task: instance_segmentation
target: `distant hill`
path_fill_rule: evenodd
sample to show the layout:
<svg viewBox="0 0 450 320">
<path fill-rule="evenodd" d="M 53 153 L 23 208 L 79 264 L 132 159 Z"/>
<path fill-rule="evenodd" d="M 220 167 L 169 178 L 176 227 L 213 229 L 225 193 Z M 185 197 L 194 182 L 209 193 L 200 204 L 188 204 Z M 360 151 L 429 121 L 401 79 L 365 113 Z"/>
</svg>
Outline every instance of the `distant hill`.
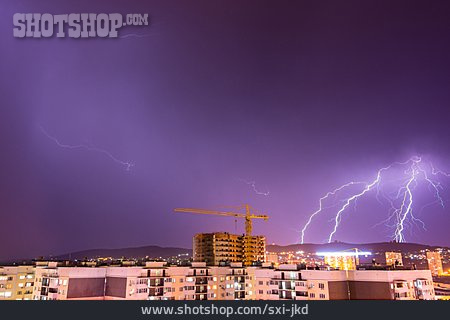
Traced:
<svg viewBox="0 0 450 320">
<path fill-rule="evenodd" d="M 390 251 L 413 252 L 426 249 L 433 250 L 437 248 L 447 248 L 440 246 L 432 246 L 413 243 L 407 243 L 385 242 L 378 243 L 356 244 L 336 242 L 331 243 L 321 244 L 297 244 L 284 246 L 278 245 L 268 245 L 266 250 L 270 252 L 297 251 L 302 251 L 310 253 L 329 251 L 339 251 L 353 248 L 357 248 L 363 251 L 368 251 L 373 253 L 380 252 Z"/>
<path fill-rule="evenodd" d="M 449 247 L 438 246 L 434 246 L 412 243 L 400 243 L 386 242 L 376 243 L 356 244 L 348 243 L 334 242 L 323 244 L 313 244 L 309 243 L 305 244 L 279 245 L 267 245 L 267 251 L 272 252 L 289 252 L 303 251 L 308 253 L 312 253 L 328 251 L 339 251 L 353 248 L 357 248 L 363 251 L 368 251 L 375 255 L 377 252 L 394 251 L 399 251 L 404 253 L 411 252 L 415 252 L 426 249 L 431 250 L 438 248 L 445 248 L 449 251 Z M 92 249 L 80 251 L 59 255 L 44 258 L 49 259 L 49 258 L 58 260 L 75 259 L 81 260 L 87 257 L 88 259 L 100 257 L 124 258 L 143 258 L 147 257 L 154 258 L 166 258 L 182 254 L 192 255 L 192 249 L 175 247 L 165 247 L 150 245 L 151 246 L 134 247 L 111 249 Z M 3 261 L 0 263 L 15 262 L 30 259 L 15 259 L 11 261 Z"/>
<path fill-rule="evenodd" d="M 180 254 L 187 254 L 191 255 L 192 251 L 191 249 L 172 247 L 148 246 L 143 246 L 141 247 L 135 247 L 112 249 L 93 249 L 74 252 L 61 255 L 53 257 L 55 259 L 84 259 L 85 257 L 90 258 L 105 257 L 120 258 L 124 257 L 129 258 L 142 258 L 146 257 L 157 258 L 159 257 L 166 258 Z"/>
<path fill-rule="evenodd" d="M 266 250 L 272 252 L 295 251 L 302 251 L 312 253 L 324 251 L 336 251 L 345 250 L 353 248 L 357 248 L 364 251 L 369 251 L 373 253 L 379 252 L 390 251 L 412 252 L 426 249 L 433 250 L 439 247 L 412 243 L 401 243 L 385 242 L 379 243 L 357 244 L 336 242 L 324 244 L 296 244 L 283 246 L 279 245 L 268 245 Z M 133 258 L 143 258 L 147 256 L 154 258 L 161 257 L 166 258 L 180 254 L 193 254 L 191 249 L 172 247 L 148 246 L 142 247 L 134 247 L 114 249 L 94 249 L 75 252 L 53 257 L 59 259 L 77 259 L 103 257 L 122 258 L 120 257 Z"/>
</svg>

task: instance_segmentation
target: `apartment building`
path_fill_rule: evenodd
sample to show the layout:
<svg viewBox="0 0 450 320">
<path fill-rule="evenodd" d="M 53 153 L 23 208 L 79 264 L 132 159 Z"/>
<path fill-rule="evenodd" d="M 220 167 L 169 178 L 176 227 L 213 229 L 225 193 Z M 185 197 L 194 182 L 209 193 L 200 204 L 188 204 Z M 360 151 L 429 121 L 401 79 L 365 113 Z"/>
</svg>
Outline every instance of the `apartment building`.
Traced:
<svg viewBox="0 0 450 320">
<path fill-rule="evenodd" d="M 278 300 L 403 300 L 434 300 L 435 296 L 431 274 L 428 270 L 301 270 L 295 265 L 280 265 L 278 269 L 266 268 L 257 268 L 255 272 L 257 299 Z"/>
<path fill-rule="evenodd" d="M 436 251 L 427 251 L 426 254 L 428 264 L 428 268 L 431 272 L 433 276 L 439 276 L 443 274 L 443 267 L 440 252 Z"/>
<path fill-rule="evenodd" d="M 56 262 L 52 262 L 45 266 L 40 266 L 35 268 L 35 279 L 33 293 L 33 300 L 103 300 L 105 295 L 106 272 L 108 268 L 80 267 L 59 267 Z"/>
<path fill-rule="evenodd" d="M 75 267 L 59 266 L 55 263 L 50 263 L 46 266 L 36 266 L 6 267 L 0 268 L 0 299 L 74 300 L 345 300 L 350 299 L 359 300 L 363 299 L 408 300 L 435 300 L 435 295 L 431 272 L 427 270 L 382 269 L 364 270 L 309 270 L 293 264 L 284 264 L 274 268 L 271 263 L 265 263 L 260 266 L 247 267 L 237 261 L 226 266 L 209 266 L 204 262 L 195 262 L 190 266 L 169 266 L 162 262 L 147 262 L 145 266 L 109 267 Z"/>
<path fill-rule="evenodd" d="M 105 299 L 110 300 L 130 299 L 135 300 L 223 300 L 246 299 L 247 274 L 246 270 L 241 263 L 235 263 L 227 267 L 211 266 L 207 266 L 205 262 L 195 262 L 190 266 L 185 267 L 173 266 L 166 266 L 164 262 L 147 262 L 146 267 L 108 267 L 106 274 L 106 282 Z"/>
<path fill-rule="evenodd" d="M 193 258 L 195 262 L 206 262 L 207 265 L 219 265 L 223 263 L 241 262 L 245 265 L 250 265 L 255 262 L 261 262 L 265 261 L 265 248 L 266 244 L 264 236 L 249 236 L 237 235 L 224 232 L 218 232 L 214 233 L 200 233 L 195 235 L 193 239 Z"/>
<path fill-rule="evenodd" d="M 155 270 L 139 267 L 132 266 L 130 267 L 107 267 L 105 277 L 105 289 L 104 300 L 147 300 L 151 291 L 152 297 L 156 298 L 163 296 L 164 278 L 165 268 L 157 268 L 158 274 Z"/>
<path fill-rule="evenodd" d="M 7 266 L 3 267 L 0 267 L 0 300 L 31 300 L 32 298 L 34 282 L 34 270 L 33 266 Z"/>
<path fill-rule="evenodd" d="M 348 299 L 345 271 L 332 271 L 324 270 L 322 273 L 321 270 L 302 270 L 296 265 L 281 265 L 275 269 L 269 267 L 264 267 L 255 269 L 257 299 L 266 300 L 335 300 Z"/>
<path fill-rule="evenodd" d="M 403 266 L 402 252 L 385 252 L 385 264 L 388 266 Z"/>
<path fill-rule="evenodd" d="M 266 252 L 266 257 L 265 262 L 269 262 L 275 264 L 273 265 L 278 265 L 280 261 L 279 262 L 279 258 L 278 253 L 268 252 Z"/>
<path fill-rule="evenodd" d="M 348 273 L 348 278 L 350 299 L 374 299 L 397 300 L 435 300 L 435 295 L 431 273 L 429 270 L 357 270 Z"/>
</svg>

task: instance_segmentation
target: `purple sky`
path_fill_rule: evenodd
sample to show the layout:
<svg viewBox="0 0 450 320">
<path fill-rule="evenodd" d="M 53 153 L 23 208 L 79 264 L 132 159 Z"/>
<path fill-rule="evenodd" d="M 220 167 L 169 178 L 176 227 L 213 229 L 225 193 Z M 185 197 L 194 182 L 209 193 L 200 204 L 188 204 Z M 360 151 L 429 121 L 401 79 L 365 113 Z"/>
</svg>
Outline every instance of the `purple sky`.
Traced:
<svg viewBox="0 0 450 320">
<path fill-rule="evenodd" d="M 216 208 L 220 206 L 248 203 L 270 215 L 269 222 L 254 222 L 255 233 L 267 235 L 268 241 L 283 244 L 295 243 L 309 214 L 317 208 L 319 198 L 332 189 L 349 181 L 374 179 L 378 169 L 394 161 L 404 161 L 414 154 L 426 155 L 444 170 L 450 171 L 450 3 L 443 1 L 328 1 L 86 1 L 22 1 L 4 0 L 0 7 L 0 259 L 53 254 L 98 247 L 121 247 L 151 244 L 190 247 L 193 233 L 236 230 L 233 218 L 172 213 L 174 207 Z M 13 37 L 12 15 L 16 13 L 149 13 L 151 25 L 147 27 L 123 27 L 119 33 L 140 32 L 147 36 L 118 39 L 19 39 Z M 387 216 L 387 209 L 369 197 L 347 212 L 335 239 L 348 242 L 372 242 L 389 240 L 389 229 L 370 227 Z M 408 241 L 449 246 L 450 211 L 433 204 L 419 213 L 428 231 L 416 228 L 406 234 Z M 40 126 L 62 143 L 72 145 L 85 144 L 108 150 L 115 158 L 135 163 L 130 172 L 101 152 L 62 148 L 42 133 Z M 306 242 L 325 242 L 330 230 L 333 210 L 313 222 Z M 240 178 L 255 181 L 258 189 L 271 191 L 269 196 L 258 195 Z M 450 201 L 450 192 L 444 190 L 441 194 Z M 238 232 L 243 232 L 243 223 L 238 222 Z"/>
</svg>

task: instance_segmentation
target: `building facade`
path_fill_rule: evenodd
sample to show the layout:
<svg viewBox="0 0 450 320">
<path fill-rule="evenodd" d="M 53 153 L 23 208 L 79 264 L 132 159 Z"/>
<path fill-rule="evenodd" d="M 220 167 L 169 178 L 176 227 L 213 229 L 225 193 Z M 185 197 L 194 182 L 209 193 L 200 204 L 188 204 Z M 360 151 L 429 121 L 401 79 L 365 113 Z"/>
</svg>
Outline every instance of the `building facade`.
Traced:
<svg viewBox="0 0 450 320">
<path fill-rule="evenodd" d="M 334 255 L 330 254 L 324 256 L 324 263 L 334 269 L 343 270 L 355 270 L 358 264 L 357 257 L 350 255 L 340 255 L 338 254 Z"/>
<path fill-rule="evenodd" d="M 403 266 L 403 261 L 401 252 L 385 252 L 385 262 L 387 266 Z"/>
<path fill-rule="evenodd" d="M 427 251 L 426 254 L 428 265 L 428 267 L 431 272 L 433 276 L 439 276 L 443 274 L 443 267 L 440 252 L 436 251 Z"/>
<path fill-rule="evenodd" d="M 49 263 L 48 266 L 35 267 L 35 280 L 33 292 L 33 300 L 104 300 L 107 268 L 85 267 L 61 267 L 54 263 Z"/>
<path fill-rule="evenodd" d="M 34 266 L 6 266 L 4 267 L 0 267 L 0 300 L 31 300 L 32 298 L 34 283 Z"/>
<path fill-rule="evenodd" d="M 266 242 L 264 236 L 249 236 L 237 235 L 224 232 L 218 232 L 216 233 L 200 233 L 195 235 L 193 239 L 193 258 L 194 262 L 204 262 L 208 265 L 219 265 L 222 263 L 226 263 L 241 262 L 245 265 L 250 265 L 255 262 L 265 262 L 265 252 Z"/>
<path fill-rule="evenodd" d="M 294 264 L 285 264 L 274 268 L 271 263 L 247 267 L 238 262 L 225 266 L 209 266 L 204 262 L 195 262 L 188 266 L 169 266 L 162 262 L 147 262 L 145 266 L 66 267 L 51 263 L 47 266 L 30 266 L 1 268 L 0 284 L 4 284 L 0 293 L 9 292 L 11 293 L 0 295 L 0 299 L 69 300 L 349 300 L 435 300 L 435 294 L 430 270 L 381 269 L 373 270 L 332 270 L 306 269 Z M 26 294 L 23 288 L 28 288 Z"/>
</svg>

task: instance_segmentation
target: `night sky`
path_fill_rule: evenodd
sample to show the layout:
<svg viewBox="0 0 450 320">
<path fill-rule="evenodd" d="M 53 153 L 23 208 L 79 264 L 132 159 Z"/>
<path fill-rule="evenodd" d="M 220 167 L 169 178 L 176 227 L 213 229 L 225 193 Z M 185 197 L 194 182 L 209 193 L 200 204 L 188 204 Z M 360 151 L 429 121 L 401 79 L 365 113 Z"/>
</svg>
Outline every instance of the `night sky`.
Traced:
<svg viewBox="0 0 450 320">
<path fill-rule="evenodd" d="M 395 161 L 404 161 L 413 155 L 422 155 L 446 171 L 450 171 L 450 3 L 443 1 L 172 1 L 27 1 L 1 0 L 0 10 L 0 259 L 56 254 L 85 249 L 151 245 L 191 247 L 193 233 L 236 230 L 233 218 L 173 213 L 174 207 L 218 208 L 248 203 L 271 216 L 268 222 L 254 222 L 255 233 L 266 235 L 269 243 L 289 244 L 298 242 L 300 230 L 325 193 L 350 180 L 373 180 L 378 169 Z M 139 33 L 139 37 L 112 39 L 50 39 L 13 38 L 12 16 L 16 13 L 149 13 L 150 25 L 146 27 L 122 27 L 119 34 Z M 387 217 L 387 209 L 370 196 L 347 211 L 335 239 L 354 243 L 387 241 L 391 239 L 390 229 L 372 225 Z M 426 223 L 426 230 L 414 227 L 405 234 L 407 241 L 449 246 L 450 210 L 431 204 L 416 214 Z M 325 243 L 332 224 L 332 210 L 314 221 L 306 238 L 307 242 Z M 42 129 L 62 144 L 94 146 L 108 152 L 117 159 L 135 163 L 129 171 L 105 153 L 92 150 L 63 148 L 43 133 Z M 450 207 L 450 177 L 441 193 Z M 260 196 L 243 180 L 254 181 L 256 189 L 270 194 Z M 428 200 L 421 196 L 418 208 L 433 199 L 431 193 Z M 239 220 L 237 232 L 243 233 L 243 222 Z"/>
</svg>

